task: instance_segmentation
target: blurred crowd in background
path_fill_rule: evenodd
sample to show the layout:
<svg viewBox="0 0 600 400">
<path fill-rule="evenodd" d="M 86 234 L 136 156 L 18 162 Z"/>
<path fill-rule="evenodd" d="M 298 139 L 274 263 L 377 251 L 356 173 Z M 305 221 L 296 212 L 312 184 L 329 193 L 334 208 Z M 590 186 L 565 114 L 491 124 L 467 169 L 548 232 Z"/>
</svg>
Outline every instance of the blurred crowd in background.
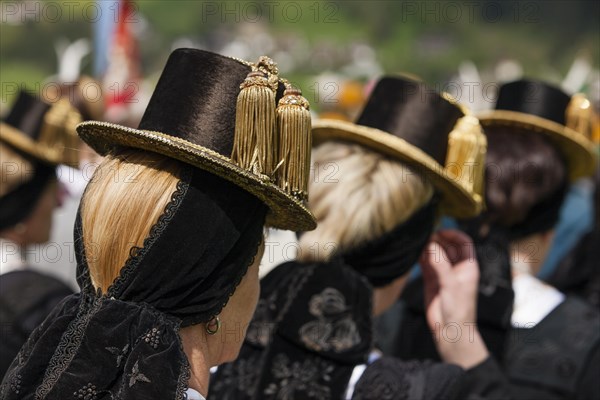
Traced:
<svg viewBox="0 0 600 400">
<path fill-rule="evenodd" d="M 498 85 L 524 77 L 540 79 L 557 85 L 568 93 L 584 92 L 596 110 L 600 107 L 600 85 L 598 23 L 598 5 L 591 1 L 498 1 L 456 2 L 432 1 L 265 1 L 249 2 L 227 1 L 26 1 L 1 2 L 0 65 L 2 90 L 0 113 L 7 112 L 20 89 L 26 89 L 52 102 L 62 94 L 83 95 L 90 118 L 136 127 L 142 115 L 168 54 L 177 47 L 199 48 L 244 59 L 253 59 L 266 53 L 278 60 L 279 69 L 303 90 L 315 117 L 353 120 L 360 111 L 376 79 L 383 74 L 408 74 L 424 79 L 436 90 L 447 92 L 476 112 L 494 107 Z M 65 238 L 31 250 L 32 263 L 73 283 L 75 261 L 69 249 L 71 221 L 54 225 L 54 238 Z M 57 222 L 68 214 L 72 216 L 82 190 L 93 171 L 94 162 L 80 171 L 66 170 L 61 176 L 74 196 L 66 198 L 66 206 L 56 211 Z M 295 247 L 282 244 L 295 240 L 290 236 L 273 240 L 264 265 L 272 265 L 295 256 Z M 596 119 L 592 135 L 596 143 L 600 143 L 600 128 Z M 72 266 L 58 269 L 52 267 L 58 262 Z"/>
<path fill-rule="evenodd" d="M 586 98 L 585 108 L 591 109 L 589 135 L 597 154 L 600 144 L 600 3 L 592 1 L 331 1 L 136 1 L 132 0 L 98 1 L 22 1 L 0 2 L 0 113 L 4 116 L 17 109 L 19 92 L 25 91 L 52 105 L 67 97 L 85 120 L 99 120 L 137 128 L 167 59 L 175 48 L 196 48 L 250 61 L 266 54 L 277 60 L 279 71 L 300 87 L 310 103 L 312 119 L 355 121 L 382 75 L 393 75 L 423 80 L 436 92 L 446 92 L 459 103 L 477 112 L 494 109 L 500 85 L 525 78 L 543 81 L 559 88 L 570 97 L 582 92 Z M 600 276 L 598 269 L 574 270 L 578 246 L 583 246 L 587 256 L 598 231 L 598 169 L 594 176 L 585 176 L 573 182 L 568 189 L 550 249 L 536 276 L 568 294 L 575 292 L 596 308 L 600 308 Z M 82 194 L 101 158 L 82 142 L 74 147 L 79 161 L 58 167 L 59 197 L 49 240 L 18 250 L 32 268 L 61 279 L 69 289 L 77 290 L 73 227 Z M 296 233 L 271 230 L 266 238 L 261 277 L 282 262 L 294 259 L 299 248 Z M 393 346 L 383 334 L 377 341 L 382 348 Z M 385 316 L 378 320 L 379 332 L 387 332 Z M 454 221 L 444 220 L 441 226 L 451 226 Z M 413 267 L 410 280 L 420 273 Z M 402 314 L 395 303 L 392 313 Z"/>
</svg>

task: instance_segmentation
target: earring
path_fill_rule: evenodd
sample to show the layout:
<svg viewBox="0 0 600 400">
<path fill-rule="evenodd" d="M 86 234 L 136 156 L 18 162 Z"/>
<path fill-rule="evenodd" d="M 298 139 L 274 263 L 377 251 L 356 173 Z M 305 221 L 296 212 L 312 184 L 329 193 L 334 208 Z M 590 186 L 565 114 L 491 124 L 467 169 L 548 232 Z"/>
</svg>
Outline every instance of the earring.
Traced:
<svg viewBox="0 0 600 400">
<path fill-rule="evenodd" d="M 14 228 L 15 232 L 18 234 L 24 234 L 27 230 L 27 225 L 26 225 L 23 223 L 17 223 Z"/>
<path fill-rule="evenodd" d="M 206 332 L 210 335 L 212 335 L 216 334 L 219 330 L 221 326 L 221 322 L 218 316 L 215 316 L 210 320 L 206 323 L 205 328 Z M 211 327 L 216 327 L 214 328 Z"/>
</svg>

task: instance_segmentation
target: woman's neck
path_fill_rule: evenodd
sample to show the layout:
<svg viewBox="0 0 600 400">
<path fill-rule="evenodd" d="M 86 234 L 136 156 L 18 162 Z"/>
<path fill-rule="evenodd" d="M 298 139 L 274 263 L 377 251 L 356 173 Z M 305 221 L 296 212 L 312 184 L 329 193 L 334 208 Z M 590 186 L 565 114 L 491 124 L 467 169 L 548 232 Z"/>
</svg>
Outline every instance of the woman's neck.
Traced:
<svg viewBox="0 0 600 400">
<path fill-rule="evenodd" d="M 211 366 L 209 346 L 207 345 L 206 336 L 202 329 L 197 329 L 202 325 L 197 325 L 185 328 L 180 331 L 180 338 L 181 336 L 184 351 L 188 359 L 190 367 L 190 378 L 188 383 L 188 387 L 197 391 L 204 397 L 208 396 L 208 391 L 210 375 L 210 368 Z"/>
<path fill-rule="evenodd" d="M 511 273 L 513 278 L 519 275 L 524 275 L 522 274 L 531 275 L 532 273 L 532 267 L 530 263 L 526 260 L 526 255 L 522 253 L 517 251 L 512 251 L 511 268 Z"/>
<path fill-rule="evenodd" d="M 511 263 L 513 275 L 518 274 L 528 274 L 536 276 L 540 269 L 548 252 L 551 241 L 551 235 L 543 234 L 535 234 L 511 244 Z"/>
</svg>

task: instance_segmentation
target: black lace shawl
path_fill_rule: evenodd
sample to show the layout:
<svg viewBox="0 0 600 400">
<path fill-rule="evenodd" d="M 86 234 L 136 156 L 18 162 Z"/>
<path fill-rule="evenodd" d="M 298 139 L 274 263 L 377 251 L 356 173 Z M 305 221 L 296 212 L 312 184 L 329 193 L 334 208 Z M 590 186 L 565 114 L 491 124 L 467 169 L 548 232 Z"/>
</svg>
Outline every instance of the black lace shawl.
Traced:
<svg viewBox="0 0 600 400">
<path fill-rule="evenodd" d="M 211 383 L 208 397 L 222 400 L 317 399 L 321 400 L 341 398 L 346 390 L 350 377 L 355 366 L 366 362 L 372 346 L 371 288 L 366 279 L 345 265 L 337 263 L 319 264 L 306 264 L 291 262 L 279 266 L 270 272 L 261 282 L 261 297 L 239 357 L 235 362 L 220 366 Z"/>
<path fill-rule="evenodd" d="M 81 219 L 77 218 L 75 229 L 76 254 L 78 261 L 78 281 L 82 292 L 66 298 L 32 334 L 13 362 L 0 388 L 0 399 L 80 399 L 93 400 L 184 399 L 189 377 L 189 365 L 179 337 L 180 327 L 207 321 L 223 308 L 253 261 L 262 237 L 266 207 L 260 201 L 238 187 L 201 170 L 185 167 L 180 182 L 164 212 L 152 229 L 142 248 L 134 248 L 120 275 L 105 295 L 95 292 L 90 280 L 83 247 Z"/>
<path fill-rule="evenodd" d="M 240 354 L 236 361 L 221 366 L 211 380 L 209 398 L 224 400 L 285 400 L 308 399 L 318 400 L 347 399 L 348 386 L 355 367 L 366 363 L 373 348 L 371 288 L 364 277 L 342 263 L 308 264 L 291 262 L 276 267 L 261 282 L 261 297 Z M 405 362 L 398 359 L 385 357 L 367 367 L 354 389 L 353 399 L 427 400 L 456 399 L 462 376 L 462 368 L 440 363 Z"/>
</svg>

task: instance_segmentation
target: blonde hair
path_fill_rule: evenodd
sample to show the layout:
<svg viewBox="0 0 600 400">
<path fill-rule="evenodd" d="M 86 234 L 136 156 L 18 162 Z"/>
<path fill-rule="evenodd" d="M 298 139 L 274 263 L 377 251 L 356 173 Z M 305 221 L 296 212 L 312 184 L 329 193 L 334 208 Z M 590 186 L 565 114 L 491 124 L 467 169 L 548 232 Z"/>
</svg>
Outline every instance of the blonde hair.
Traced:
<svg viewBox="0 0 600 400">
<path fill-rule="evenodd" d="M 328 261 L 338 248 L 350 249 L 368 241 L 378 238 L 409 218 L 412 214 L 430 200 L 433 194 L 433 188 L 428 181 L 408 167 L 381 154 L 354 144 L 338 142 L 326 142 L 315 149 L 313 153 L 314 166 L 309 184 L 309 205 L 319 223 L 316 230 L 303 234 L 300 239 L 298 257 L 301 261 Z"/>
<path fill-rule="evenodd" d="M 174 191 L 179 180 L 181 165 L 178 161 L 155 154 L 136 150 L 127 150 L 119 154 L 107 156 L 97 169 L 82 198 L 81 214 L 85 252 L 93 285 L 104 293 L 117 277 L 128 258 L 132 247 L 142 247 L 144 239 L 148 237 L 151 228 L 162 214 Z"/>
<path fill-rule="evenodd" d="M 21 155 L 10 146 L 0 140 L 0 163 L 1 171 L 0 196 L 4 196 L 12 191 L 22 184 L 26 183 L 32 179 L 35 171 L 34 168 L 33 163 Z"/>
</svg>

